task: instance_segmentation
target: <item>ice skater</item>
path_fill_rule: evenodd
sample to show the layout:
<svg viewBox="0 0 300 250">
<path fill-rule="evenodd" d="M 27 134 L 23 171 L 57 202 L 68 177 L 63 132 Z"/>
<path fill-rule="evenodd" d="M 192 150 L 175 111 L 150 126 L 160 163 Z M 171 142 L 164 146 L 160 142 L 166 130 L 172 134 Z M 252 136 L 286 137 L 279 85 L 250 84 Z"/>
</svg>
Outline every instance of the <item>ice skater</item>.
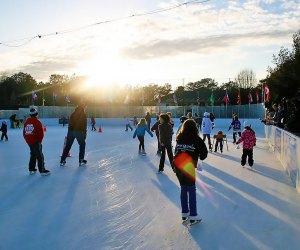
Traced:
<svg viewBox="0 0 300 250">
<path fill-rule="evenodd" d="M 151 121 L 151 116 L 149 112 L 147 112 L 145 118 L 145 119 L 147 123 L 147 125 L 150 131 Z"/>
<path fill-rule="evenodd" d="M 203 140 L 200 138 L 196 123 L 193 119 L 188 119 L 183 123 L 182 127 L 177 136 L 176 141 L 174 163 L 176 175 L 179 181 L 181 189 L 180 199 L 181 201 L 182 214 L 182 218 L 183 222 L 189 219 L 191 225 L 201 221 L 201 219 L 198 215 L 197 211 L 196 196 L 196 185 L 195 187 L 196 175 L 195 168 L 197 168 L 198 158 L 202 160 L 206 159 L 208 153 L 207 148 Z"/>
<path fill-rule="evenodd" d="M 96 126 L 95 128 L 96 122 L 94 116 L 92 116 L 90 121 L 91 125 L 92 126 L 91 131 L 96 131 Z"/>
<path fill-rule="evenodd" d="M 237 115 L 236 114 L 233 118 L 233 119 L 228 129 L 229 132 L 232 127 L 233 129 L 233 143 L 236 143 L 237 139 L 236 141 L 236 134 L 240 135 L 238 136 L 241 137 L 241 124 L 239 120 Z"/>
<path fill-rule="evenodd" d="M 185 116 L 181 116 L 180 118 L 180 122 L 181 122 L 179 126 L 178 127 L 176 134 L 177 136 L 178 134 L 181 129 L 184 122 L 185 121 L 189 118 Z"/>
<path fill-rule="evenodd" d="M 138 120 L 136 116 L 135 117 L 134 115 L 133 120 L 131 120 L 133 123 L 134 127 L 137 127 L 138 123 Z"/>
<path fill-rule="evenodd" d="M 42 124 L 37 117 L 38 113 L 36 109 L 31 107 L 30 112 L 30 117 L 26 119 L 25 124 L 24 122 L 23 134 L 24 138 L 30 149 L 29 174 L 35 174 L 37 170 L 35 166 L 36 166 L 36 160 L 38 163 L 38 168 L 41 175 L 45 176 L 50 174 L 50 171 L 45 168 L 44 157 L 42 150 L 42 142 L 44 137 L 44 133 Z"/>
<path fill-rule="evenodd" d="M 157 138 L 157 146 L 158 144 L 157 151 L 157 155 L 161 155 L 161 145 L 159 139 L 159 131 L 158 127 L 160 123 L 159 116 L 158 114 L 156 118 L 156 123 L 151 127 L 151 131 L 154 132 L 154 130 Z"/>
<path fill-rule="evenodd" d="M 146 155 L 144 143 L 144 140 L 145 132 L 148 132 L 151 137 L 153 137 L 153 135 L 149 129 L 147 124 L 145 118 L 142 118 L 138 124 L 136 129 L 133 135 L 134 140 L 137 135 L 139 142 L 139 154 Z"/>
<path fill-rule="evenodd" d="M 79 165 L 83 165 L 87 163 L 87 160 L 84 159 L 85 153 L 86 142 L 85 142 L 87 134 L 87 117 L 83 105 L 79 105 L 71 115 L 69 121 L 67 140 L 65 148 L 64 148 L 62 156 L 61 155 L 60 165 L 63 166 L 66 164 L 66 159 L 69 152 L 76 137 L 76 139 L 79 145 Z"/>
<path fill-rule="evenodd" d="M 125 127 L 126 127 L 125 131 L 128 131 L 128 128 L 130 128 L 132 132 L 133 129 L 130 124 L 130 119 L 128 117 L 124 116 Z"/>
<path fill-rule="evenodd" d="M 247 158 L 248 156 L 248 163 L 251 168 L 252 168 L 254 163 L 253 156 L 253 147 L 256 146 L 256 138 L 254 130 L 252 130 L 251 125 L 246 122 L 244 124 L 244 128 L 245 128 L 241 135 L 236 144 L 243 142 L 243 153 L 241 159 L 241 165 L 244 167 L 246 163 Z"/>
<path fill-rule="evenodd" d="M 166 151 L 167 150 L 168 157 L 173 171 L 175 170 L 173 164 L 173 160 L 172 143 L 172 139 L 173 131 L 172 127 L 170 123 L 170 118 L 168 114 L 161 114 L 160 117 L 160 123 L 158 127 L 159 131 L 159 138 L 162 150 L 161 157 L 159 165 L 159 169 L 158 172 L 160 173 L 164 171 L 164 167 Z"/>
<path fill-rule="evenodd" d="M 202 121 L 202 129 L 203 139 L 204 143 L 207 137 L 208 141 L 209 149 L 212 150 L 212 147 L 210 135 L 212 130 L 212 125 L 213 127 L 210 117 L 210 113 L 206 112 L 204 113 L 204 117 Z"/>
<path fill-rule="evenodd" d="M 7 122 L 4 120 L 3 119 L 0 130 L 1 131 L 2 131 L 1 140 L 2 142 L 5 136 L 5 140 L 8 141 L 7 130 Z"/>
<path fill-rule="evenodd" d="M 222 131 L 221 130 L 215 135 L 214 136 L 215 141 L 216 139 L 215 148 L 214 152 L 217 152 L 218 147 L 220 148 L 220 152 L 223 153 L 223 141 L 224 135 Z"/>
</svg>

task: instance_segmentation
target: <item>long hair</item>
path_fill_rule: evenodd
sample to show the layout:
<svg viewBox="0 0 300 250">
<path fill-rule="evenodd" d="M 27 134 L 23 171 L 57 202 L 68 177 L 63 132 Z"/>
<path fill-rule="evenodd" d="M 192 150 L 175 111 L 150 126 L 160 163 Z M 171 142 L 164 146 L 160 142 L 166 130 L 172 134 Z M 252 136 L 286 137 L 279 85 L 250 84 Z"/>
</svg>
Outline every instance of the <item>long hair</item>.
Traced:
<svg viewBox="0 0 300 250">
<path fill-rule="evenodd" d="M 195 137 L 199 136 L 199 131 L 197 127 L 196 122 L 195 123 L 194 119 L 187 119 L 183 124 L 178 134 L 177 135 L 176 139 L 179 139 L 183 137 Z"/>
<path fill-rule="evenodd" d="M 138 124 L 137 126 L 139 127 L 145 125 L 147 125 L 146 119 L 145 118 L 141 118 L 141 119 Z"/>
</svg>

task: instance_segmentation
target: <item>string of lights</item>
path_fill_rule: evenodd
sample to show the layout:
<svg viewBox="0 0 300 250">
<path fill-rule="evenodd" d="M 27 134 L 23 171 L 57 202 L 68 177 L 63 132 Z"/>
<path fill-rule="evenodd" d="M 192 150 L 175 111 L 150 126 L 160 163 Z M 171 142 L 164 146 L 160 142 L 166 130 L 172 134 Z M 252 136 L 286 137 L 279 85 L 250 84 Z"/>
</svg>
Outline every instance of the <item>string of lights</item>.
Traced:
<svg viewBox="0 0 300 250">
<path fill-rule="evenodd" d="M 192 1 L 186 1 L 186 2 L 167 7 L 155 9 L 147 12 L 134 14 L 127 16 L 97 22 L 79 27 L 68 29 L 50 33 L 41 34 L 25 38 L 10 41 L 4 42 L 0 42 L 0 45 L 8 47 L 19 47 L 27 45 L 29 43 L 35 39 L 40 38 L 59 35 L 70 33 L 90 28 L 95 26 L 121 21 L 126 19 L 156 14 L 173 10 L 180 7 L 189 5 L 194 4 L 201 4 L 211 1 L 209 0 L 204 0 L 200 1 L 198 0 L 194 0 Z M 19 44 L 14 44 L 17 43 Z"/>
</svg>

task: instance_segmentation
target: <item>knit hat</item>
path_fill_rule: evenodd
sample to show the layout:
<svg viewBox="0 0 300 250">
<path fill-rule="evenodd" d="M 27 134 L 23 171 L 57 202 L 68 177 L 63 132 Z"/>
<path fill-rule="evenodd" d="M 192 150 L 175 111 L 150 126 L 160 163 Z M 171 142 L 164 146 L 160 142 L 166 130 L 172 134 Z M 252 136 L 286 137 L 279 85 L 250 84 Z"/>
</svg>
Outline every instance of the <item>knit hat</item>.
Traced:
<svg viewBox="0 0 300 250">
<path fill-rule="evenodd" d="M 180 119 L 181 124 L 182 123 L 186 120 L 189 119 L 185 116 L 181 116 Z"/>
<path fill-rule="evenodd" d="M 30 116 L 37 116 L 38 115 L 38 111 L 34 108 L 31 108 L 30 111 Z"/>
<path fill-rule="evenodd" d="M 246 128 L 247 127 L 251 127 L 251 125 L 248 121 L 244 121 L 244 127 Z"/>
</svg>

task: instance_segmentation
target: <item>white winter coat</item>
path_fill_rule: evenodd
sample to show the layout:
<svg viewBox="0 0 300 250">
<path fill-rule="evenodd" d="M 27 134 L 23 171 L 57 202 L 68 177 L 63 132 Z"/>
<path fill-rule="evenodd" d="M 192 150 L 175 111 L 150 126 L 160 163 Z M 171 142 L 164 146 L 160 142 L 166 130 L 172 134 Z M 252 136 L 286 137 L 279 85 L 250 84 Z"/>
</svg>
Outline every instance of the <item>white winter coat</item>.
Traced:
<svg viewBox="0 0 300 250">
<path fill-rule="evenodd" d="M 202 123 L 202 134 L 211 134 L 212 128 L 212 123 L 210 119 L 211 118 L 203 118 Z"/>
</svg>

